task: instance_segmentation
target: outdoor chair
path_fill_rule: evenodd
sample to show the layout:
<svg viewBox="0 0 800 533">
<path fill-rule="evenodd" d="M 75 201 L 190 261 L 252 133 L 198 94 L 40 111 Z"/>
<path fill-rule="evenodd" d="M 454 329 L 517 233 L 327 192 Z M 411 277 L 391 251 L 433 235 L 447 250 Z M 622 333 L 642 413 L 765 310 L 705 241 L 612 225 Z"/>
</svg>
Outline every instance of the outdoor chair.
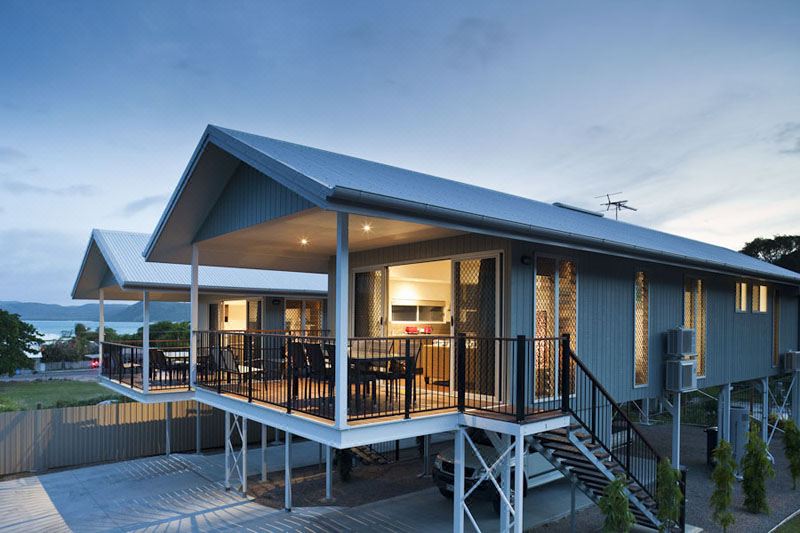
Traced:
<svg viewBox="0 0 800 533">
<path fill-rule="evenodd" d="M 308 367 L 309 385 L 316 387 L 316 394 L 318 398 L 323 394 L 328 397 L 333 388 L 334 378 L 333 366 L 329 366 L 325 356 L 321 345 L 317 343 L 305 343 L 304 346 L 308 362 Z"/>
<path fill-rule="evenodd" d="M 299 395 L 300 378 L 307 375 L 307 363 L 306 354 L 302 343 L 298 342 L 289 342 L 287 347 L 288 351 L 288 360 L 291 370 L 292 398 L 296 399 Z"/>
<path fill-rule="evenodd" d="M 180 377 L 180 383 L 185 383 L 187 376 L 189 367 L 188 362 L 169 359 L 161 349 L 150 349 L 150 379 L 155 381 L 160 372 L 161 375 L 161 385 L 172 385 L 176 384 L 176 378 Z M 163 376 L 166 376 L 167 383 L 163 383 Z"/>
<path fill-rule="evenodd" d="M 400 346 L 403 353 L 398 354 L 398 358 L 390 360 L 386 372 L 380 377 L 388 382 L 387 399 L 395 400 L 400 400 L 401 382 L 405 382 L 407 376 L 405 354 L 405 342 L 410 342 L 410 359 L 407 363 L 411 366 L 409 370 L 412 381 L 412 402 L 416 405 L 417 388 L 416 383 L 416 377 L 423 374 L 424 369 L 418 366 L 418 364 L 423 342 L 419 338 L 402 342 Z"/>
</svg>

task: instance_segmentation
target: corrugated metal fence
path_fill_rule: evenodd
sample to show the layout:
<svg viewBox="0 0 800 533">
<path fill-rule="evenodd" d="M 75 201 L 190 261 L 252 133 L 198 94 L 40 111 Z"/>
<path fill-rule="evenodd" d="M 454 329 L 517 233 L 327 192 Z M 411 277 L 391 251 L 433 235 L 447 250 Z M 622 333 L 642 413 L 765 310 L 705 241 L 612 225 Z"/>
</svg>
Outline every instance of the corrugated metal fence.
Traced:
<svg viewBox="0 0 800 533">
<path fill-rule="evenodd" d="M 0 413 L 0 476 L 26 472 L 40 472 L 50 469 L 109 461 L 116 461 L 166 453 L 166 404 L 143 404 L 133 403 L 73 407 Z M 224 445 L 224 412 L 192 401 L 172 403 L 171 436 L 171 452 L 195 451 L 196 447 L 196 414 L 199 405 L 201 421 L 201 440 L 203 449 L 220 448 Z M 261 425 L 253 423 L 248 426 L 249 442 L 259 442 Z"/>
</svg>

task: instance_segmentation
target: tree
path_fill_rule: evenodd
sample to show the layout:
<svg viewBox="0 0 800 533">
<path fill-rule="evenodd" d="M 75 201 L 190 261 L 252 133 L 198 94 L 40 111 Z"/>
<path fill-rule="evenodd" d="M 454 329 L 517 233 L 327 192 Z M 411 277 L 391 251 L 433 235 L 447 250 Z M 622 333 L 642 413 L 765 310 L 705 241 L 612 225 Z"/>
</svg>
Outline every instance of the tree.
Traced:
<svg viewBox="0 0 800 533">
<path fill-rule="evenodd" d="M 675 527 L 677 527 L 680 519 L 680 509 L 683 498 L 683 494 L 680 487 L 680 471 L 672 468 L 670 460 L 665 458 L 659 462 L 657 470 L 657 484 L 656 499 L 658 510 L 657 517 L 662 523 L 658 531 L 668 531 Z"/>
<path fill-rule="evenodd" d="M 766 496 L 766 480 L 776 475 L 769 459 L 766 445 L 760 436 L 757 428 L 754 424 L 750 430 L 744 456 L 741 463 L 743 479 L 742 485 L 745 495 L 744 507 L 751 513 L 769 513 L 769 508 Z"/>
<path fill-rule="evenodd" d="M 792 419 L 784 422 L 784 448 L 785 454 L 789 463 L 789 468 L 793 483 L 793 490 L 796 490 L 797 480 L 800 475 L 800 430 Z"/>
<path fill-rule="evenodd" d="M 19 316 L 0 309 L 0 374 L 13 375 L 18 368 L 32 368 L 34 362 L 27 356 L 36 352 L 37 345 L 43 341 L 38 331 L 31 325 L 21 320 Z"/>
<path fill-rule="evenodd" d="M 607 533 L 627 533 L 635 523 L 635 519 L 629 507 L 629 500 L 625 490 L 627 483 L 625 476 L 619 476 L 615 480 L 610 482 L 605 488 L 598 504 L 605 517 L 603 531 Z"/>
<path fill-rule="evenodd" d="M 777 235 L 772 238 L 756 238 L 745 244 L 740 252 L 794 271 L 800 272 L 800 236 L 794 235 Z"/>
<path fill-rule="evenodd" d="M 736 463 L 734 459 L 732 447 L 729 442 L 722 440 L 712 453 L 716 464 L 711 477 L 715 487 L 710 499 L 710 505 L 713 512 L 712 519 L 721 526 L 724 532 L 736 521 L 730 509 L 731 508 L 735 478 Z"/>
</svg>

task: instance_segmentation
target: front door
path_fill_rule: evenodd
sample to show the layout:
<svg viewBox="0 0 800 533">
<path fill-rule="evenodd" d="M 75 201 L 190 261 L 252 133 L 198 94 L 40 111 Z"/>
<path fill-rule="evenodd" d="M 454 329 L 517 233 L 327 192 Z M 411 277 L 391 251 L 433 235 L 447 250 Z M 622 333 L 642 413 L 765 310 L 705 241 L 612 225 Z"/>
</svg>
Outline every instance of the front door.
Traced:
<svg viewBox="0 0 800 533">
<path fill-rule="evenodd" d="M 492 397 L 496 396 L 497 370 L 495 351 L 499 325 L 499 266 L 497 257 L 483 257 L 485 258 L 466 259 L 453 261 L 453 277 L 452 326 L 454 335 L 465 334 L 468 338 L 466 352 L 466 389 L 468 393 Z"/>
</svg>

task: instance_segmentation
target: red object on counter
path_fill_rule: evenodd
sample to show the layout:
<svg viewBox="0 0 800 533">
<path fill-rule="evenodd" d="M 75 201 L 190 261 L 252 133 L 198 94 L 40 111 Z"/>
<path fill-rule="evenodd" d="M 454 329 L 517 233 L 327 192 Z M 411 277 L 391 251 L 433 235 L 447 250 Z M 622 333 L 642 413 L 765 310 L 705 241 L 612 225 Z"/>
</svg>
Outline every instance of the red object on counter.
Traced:
<svg viewBox="0 0 800 533">
<path fill-rule="evenodd" d="M 415 326 L 406 326 L 405 329 L 405 333 L 408 334 L 418 334 L 419 332 L 419 328 Z"/>
</svg>

